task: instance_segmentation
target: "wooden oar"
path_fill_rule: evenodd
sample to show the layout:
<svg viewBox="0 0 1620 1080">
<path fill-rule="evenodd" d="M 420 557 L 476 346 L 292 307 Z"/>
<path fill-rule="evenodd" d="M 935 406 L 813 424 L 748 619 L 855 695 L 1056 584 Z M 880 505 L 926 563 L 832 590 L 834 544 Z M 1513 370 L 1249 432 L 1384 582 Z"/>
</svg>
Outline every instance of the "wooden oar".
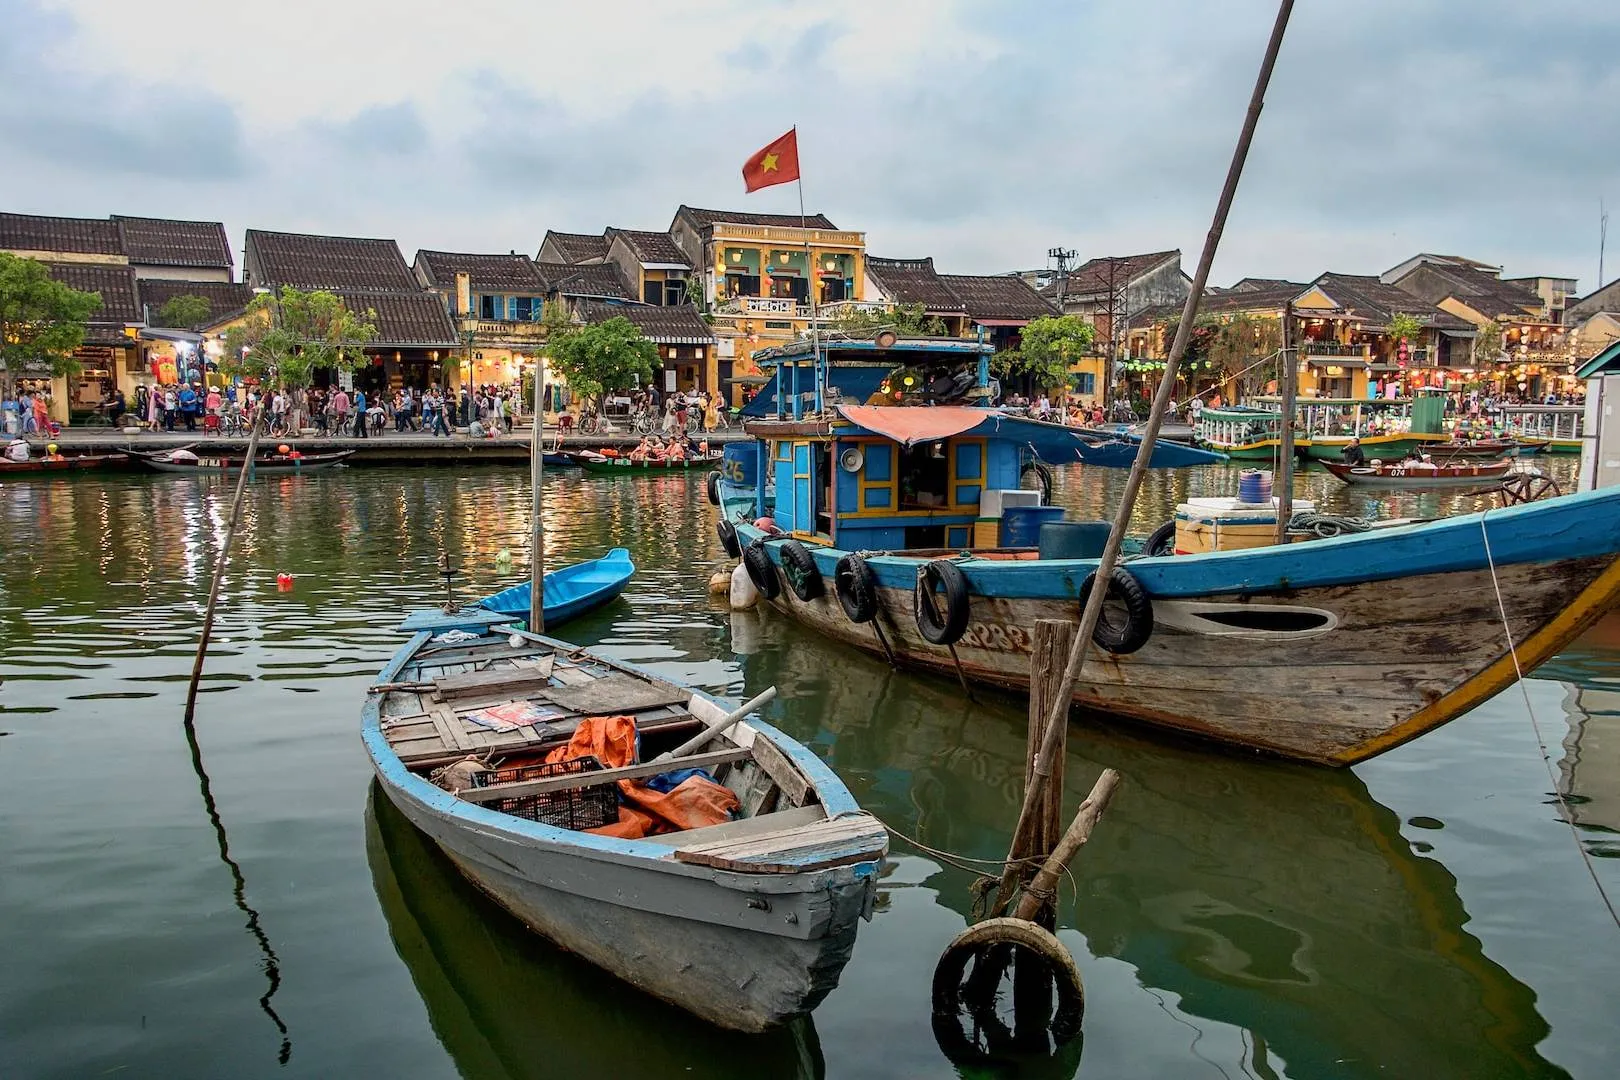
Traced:
<svg viewBox="0 0 1620 1080">
<path fill-rule="evenodd" d="M 695 752 L 715 737 L 723 733 L 740 721 L 749 713 L 761 707 L 775 698 L 777 693 L 776 687 L 771 686 L 733 712 L 718 720 L 680 746 L 653 759 L 656 762 L 666 762 L 685 757 Z"/>
</svg>

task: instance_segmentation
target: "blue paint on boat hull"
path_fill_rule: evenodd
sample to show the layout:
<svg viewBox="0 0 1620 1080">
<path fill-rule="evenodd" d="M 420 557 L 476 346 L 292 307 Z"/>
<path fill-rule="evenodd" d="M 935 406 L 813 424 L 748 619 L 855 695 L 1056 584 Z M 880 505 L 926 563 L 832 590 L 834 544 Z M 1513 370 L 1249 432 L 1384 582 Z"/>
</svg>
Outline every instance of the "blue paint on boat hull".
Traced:
<svg viewBox="0 0 1620 1080">
<path fill-rule="evenodd" d="M 625 548 L 613 548 L 602 558 L 562 567 L 544 576 L 544 617 L 549 628 L 604 605 L 620 595 L 637 570 Z M 477 606 L 509 615 L 526 626 L 530 612 L 531 583 L 525 582 L 477 601 Z"/>
</svg>

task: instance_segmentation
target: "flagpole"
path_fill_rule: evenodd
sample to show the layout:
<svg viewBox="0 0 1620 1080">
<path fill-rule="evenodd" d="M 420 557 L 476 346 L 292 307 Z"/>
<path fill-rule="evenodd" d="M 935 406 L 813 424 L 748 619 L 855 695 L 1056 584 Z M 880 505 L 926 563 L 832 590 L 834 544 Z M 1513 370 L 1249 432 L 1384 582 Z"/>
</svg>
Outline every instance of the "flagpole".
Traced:
<svg viewBox="0 0 1620 1080">
<path fill-rule="evenodd" d="M 811 248 L 802 182 L 802 162 L 800 160 L 795 181 L 798 195 L 806 261 L 808 299 L 810 306 L 810 326 L 815 384 L 815 400 L 818 412 L 824 407 L 821 354 L 819 344 L 819 325 L 817 295 L 817 272 Z M 795 124 L 793 129 L 795 149 L 797 146 Z"/>
</svg>

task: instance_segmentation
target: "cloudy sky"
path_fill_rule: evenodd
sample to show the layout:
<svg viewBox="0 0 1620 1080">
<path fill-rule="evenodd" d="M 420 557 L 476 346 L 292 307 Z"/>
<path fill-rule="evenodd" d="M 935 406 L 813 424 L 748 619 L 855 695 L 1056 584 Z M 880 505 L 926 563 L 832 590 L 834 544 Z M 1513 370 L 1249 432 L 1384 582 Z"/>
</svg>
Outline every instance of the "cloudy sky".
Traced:
<svg viewBox="0 0 1620 1080">
<path fill-rule="evenodd" d="M 738 169 L 749 153 L 797 123 L 808 208 L 868 234 L 869 250 L 885 256 L 933 255 L 943 270 L 987 273 L 1046 264 L 1046 249 L 1061 243 L 1086 257 L 1179 247 L 1193 269 L 1275 8 L 1274 0 L 819 0 L 815 3 L 642 0 L 554 3 L 544 0 L 281 0 L 270 6 L 199 0 L 0 0 L 0 210 L 71 215 L 140 214 L 224 220 L 238 254 L 245 227 L 396 237 L 408 259 L 417 248 L 535 252 L 545 229 L 666 228 L 677 204 L 796 212 L 790 185 L 744 196 Z M 1620 275 L 1620 10 L 1612 0 L 1299 0 L 1213 280 L 1252 275 L 1307 279 L 1324 270 L 1376 273 L 1417 250 L 1457 253 L 1504 264 L 1508 273 L 1578 276 L 1583 293 L 1596 283 L 1600 198 L 1617 210 L 1608 277 Z"/>
</svg>

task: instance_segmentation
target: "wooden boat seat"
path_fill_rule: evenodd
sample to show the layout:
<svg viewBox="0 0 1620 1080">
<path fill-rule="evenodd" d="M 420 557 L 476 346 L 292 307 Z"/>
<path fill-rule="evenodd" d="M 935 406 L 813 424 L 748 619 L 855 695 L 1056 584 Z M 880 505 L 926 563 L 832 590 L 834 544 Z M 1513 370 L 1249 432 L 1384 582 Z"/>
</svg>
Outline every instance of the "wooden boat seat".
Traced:
<svg viewBox="0 0 1620 1080">
<path fill-rule="evenodd" d="M 747 748 L 732 747 L 725 749 L 689 755 L 676 761 L 654 761 L 580 774 L 498 784 L 462 791 L 459 796 L 466 801 L 480 803 L 506 798 L 526 796 L 561 790 L 572 790 L 612 783 L 622 779 L 633 779 L 657 775 L 677 769 L 710 767 L 746 759 L 753 753 Z"/>
<path fill-rule="evenodd" d="M 690 830 L 652 835 L 644 838 L 649 842 L 674 847 L 692 847 L 768 834 L 825 820 L 825 812 L 819 804 L 808 805 Z"/>
<path fill-rule="evenodd" d="M 678 835 L 685 841 L 674 852 L 676 861 L 740 872 L 763 873 L 797 873 L 877 859 L 886 851 L 887 834 L 880 822 L 869 814 L 859 814 L 730 839 L 693 840 L 706 829 Z"/>
</svg>

